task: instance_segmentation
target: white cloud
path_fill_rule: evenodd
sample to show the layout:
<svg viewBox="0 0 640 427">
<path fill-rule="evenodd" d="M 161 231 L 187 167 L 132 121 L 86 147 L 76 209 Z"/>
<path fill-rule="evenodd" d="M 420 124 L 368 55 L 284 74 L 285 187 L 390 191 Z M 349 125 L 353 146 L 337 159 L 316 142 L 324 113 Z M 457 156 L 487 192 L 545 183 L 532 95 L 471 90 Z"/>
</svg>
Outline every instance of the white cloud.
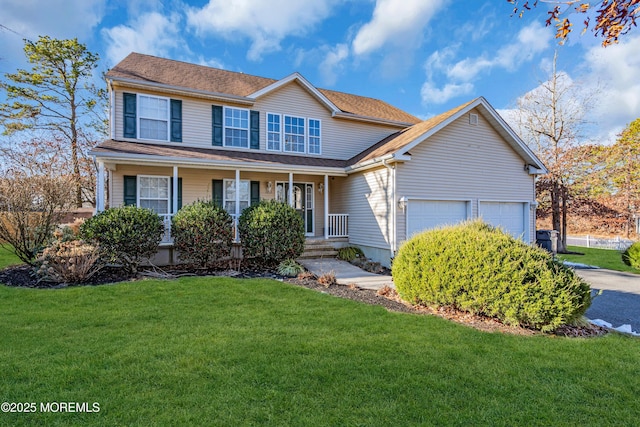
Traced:
<svg viewBox="0 0 640 427">
<path fill-rule="evenodd" d="M 102 19 L 104 12 L 106 0 L 57 0 L 37 1 L 15 0 L 2 0 L 0 24 L 9 29 L 0 29 L 0 46 L 2 46 L 0 57 L 4 64 L 2 68 L 8 70 L 26 66 L 26 60 L 23 50 L 24 45 L 23 38 L 35 41 L 41 35 L 47 35 L 53 38 L 62 39 L 77 37 L 79 42 L 88 44 L 92 32 Z"/>
<path fill-rule="evenodd" d="M 377 0 L 373 15 L 372 20 L 360 28 L 353 41 L 352 47 L 355 55 L 366 55 L 387 45 L 400 46 L 421 41 L 423 31 L 433 17 L 445 4 L 447 0 L 433 0 L 429 1 L 419 0 Z"/>
<path fill-rule="evenodd" d="M 157 12 L 150 12 L 138 16 L 130 25 L 121 25 L 108 29 L 103 29 L 102 34 L 106 41 L 107 46 L 107 60 L 110 66 L 120 61 L 131 52 L 136 52 L 159 56 L 169 56 L 170 50 L 178 48 L 184 48 L 186 44 L 180 35 L 180 16 L 175 13 L 169 16 L 165 16 Z"/>
<path fill-rule="evenodd" d="M 523 63 L 530 60 L 537 54 L 547 49 L 551 41 L 551 33 L 548 28 L 537 22 L 535 22 L 519 31 L 516 41 L 503 46 L 494 54 L 489 57 L 486 54 L 476 58 L 467 58 L 458 62 L 451 67 L 447 75 L 453 79 L 465 81 L 471 81 L 479 74 L 484 71 L 497 67 L 512 71 L 518 67 Z"/>
<path fill-rule="evenodd" d="M 512 71 L 548 48 L 551 42 L 553 35 L 551 31 L 537 21 L 520 30 L 514 41 L 499 48 L 496 52 L 475 57 L 453 61 L 461 45 L 456 44 L 432 53 L 425 63 L 426 81 L 423 85 L 421 92 L 423 103 L 428 104 L 439 104 L 444 103 L 456 97 L 472 93 L 474 89 L 474 81 L 483 73 L 497 68 Z M 439 80 L 446 80 L 442 89 L 437 89 L 435 82 Z"/>
<path fill-rule="evenodd" d="M 342 62 L 347 59 L 349 54 L 349 47 L 345 44 L 337 44 L 334 48 L 330 48 L 324 59 L 319 65 L 319 70 L 323 80 L 324 84 L 331 86 L 336 83 L 339 70 L 342 69 Z"/>
<path fill-rule="evenodd" d="M 280 42 L 289 35 L 302 35 L 330 15 L 332 6 L 340 0 L 311 0 L 307 1 L 291 0 L 273 0 L 268 2 L 260 0 L 209 0 L 208 4 L 201 8 L 191 8 L 187 10 L 187 23 L 200 35 L 211 34 L 221 36 L 229 40 L 237 40 L 238 37 L 250 39 L 252 43 L 247 55 L 250 60 L 260 60 L 264 54 L 280 50 Z"/>
<path fill-rule="evenodd" d="M 640 117 L 640 68 L 640 36 L 631 37 L 627 36 L 618 44 L 604 48 L 598 45 L 589 49 L 585 55 L 585 59 L 588 69 L 586 83 L 593 90 L 601 88 L 601 95 L 595 105 L 593 120 L 597 122 L 601 140 L 616 139 L 616 135 L 630 122 Z"/>
<path fill-rule="evenodd" d="M 426 81 L 421 88 L 421 96 L 424 101 L 434 104 L 439 104 L 444 103 L 456 97 L 469 94 L 473 91 L 474 86 L 470 83 L 455 84 L 449 83 L 440 88 L 436 87 L 432 82 Z"/>
</svg>

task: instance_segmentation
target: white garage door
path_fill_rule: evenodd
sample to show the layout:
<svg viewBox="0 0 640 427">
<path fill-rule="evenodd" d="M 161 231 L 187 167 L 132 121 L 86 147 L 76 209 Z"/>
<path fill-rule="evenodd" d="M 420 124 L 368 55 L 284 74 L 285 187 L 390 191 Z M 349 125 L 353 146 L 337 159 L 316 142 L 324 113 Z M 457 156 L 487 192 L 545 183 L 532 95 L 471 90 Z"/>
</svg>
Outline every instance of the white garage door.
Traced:
<svg viewBox="0 0 640 427">
<path fill-rule="evenodd" d="M 479 216 L 486 222 L 492 225 L 501 227 L 505 231 L 509 233 L 513 236 L 528 241 L 530 236 L 526 233 L 527 215 L 527 204 L 520 202 L 485 202 L 481 201 L 479 204 Z"/>
<path fill-rule="evenodd" d="M 407 236 L 410 237 L 414 234 L 425 230 L 434 228 L 439 226 L 455 224 L 465 220 L 469 217 L 469 202 L 465 201 L 457 201 L 409 200 L 407 206 Z"/>
</svg>

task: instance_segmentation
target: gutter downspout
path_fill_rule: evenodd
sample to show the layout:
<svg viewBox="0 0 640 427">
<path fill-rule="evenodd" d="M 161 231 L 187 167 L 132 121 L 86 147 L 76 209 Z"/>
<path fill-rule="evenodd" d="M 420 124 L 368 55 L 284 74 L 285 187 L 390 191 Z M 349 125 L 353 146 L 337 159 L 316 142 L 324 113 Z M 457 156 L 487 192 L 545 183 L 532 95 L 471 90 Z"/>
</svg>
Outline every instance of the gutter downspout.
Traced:
<svg viewBox="0 0 640 427">
<path fill-rule="evenodd" d="M 386 167 L 390 171 L 392 184 L 391 195 L 391 210 L 392 224 L 390 240 L 390 246 L 391 258 L 395 258 L 396 246 L 396 238 L 397 224 L 396 220 L 397 216 L 396 208 L 397 210 L 396 193 L 396 181 L 395 166 L 393 167 L 387 164 L 387 159 L 382 159 L 382 165 Z"/>
</svg>

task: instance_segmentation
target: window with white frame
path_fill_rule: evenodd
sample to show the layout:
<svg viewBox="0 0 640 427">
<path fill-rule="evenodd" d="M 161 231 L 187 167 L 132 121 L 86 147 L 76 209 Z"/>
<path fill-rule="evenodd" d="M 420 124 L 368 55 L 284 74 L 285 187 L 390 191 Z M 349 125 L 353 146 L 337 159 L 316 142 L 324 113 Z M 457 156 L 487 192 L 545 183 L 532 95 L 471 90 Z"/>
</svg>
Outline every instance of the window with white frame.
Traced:
<svg viewBox="0 0 640 427">
<path fill-rule="evenodd" d="M 225 135 L 224 140 L 224 146 L 231 147 L 249 148 L 249 110 L 236 108 L 224 107 L 224 131 Z"/>
<path fill-rule="evenodd" d="M 162 176 L 138 176 L 138 196 L 139 194 L 138 205 L 141 207 L 150 209 L 159 214 L 166 214 L 170 212 L 170 178 Z"/>
<path fill-rule="evenodd" d="M 224 179 L 224 208 L 231 214 L 236 214 L 236 181 L 231 179 Z M 250 180 L 239 180 L 239 193 L 240 207 L 239 211 L 241 212 L 250 205 Z"/>
<path fill-rule="evenodd" d="M 308 132 L 308 152 L 311 154 L 321 154 L 321 149 L 320 120 L 314 119 L 309 119 L 308 122 L 309 131 Z"/>
<path fill-rule="evenodd" d="M 160 97 L 145 95 L 138 95 L 138 105 L 139 137 L 142 139 L 150 139 L 155 140 L 168 141 L 169 137 L 169 99 Z"/>
<path fill-rule="evenodd" d="M 281 116 L 278 114 L 267 113 L 267 150 L 276 151 L 281 151 Z"/>
<path fill-rule="evenodd" d="M 284 117 L 284 152 L 292 152 L 305 153 L 305 119 L 301 117 L 285 116 Z"/>
</svg>

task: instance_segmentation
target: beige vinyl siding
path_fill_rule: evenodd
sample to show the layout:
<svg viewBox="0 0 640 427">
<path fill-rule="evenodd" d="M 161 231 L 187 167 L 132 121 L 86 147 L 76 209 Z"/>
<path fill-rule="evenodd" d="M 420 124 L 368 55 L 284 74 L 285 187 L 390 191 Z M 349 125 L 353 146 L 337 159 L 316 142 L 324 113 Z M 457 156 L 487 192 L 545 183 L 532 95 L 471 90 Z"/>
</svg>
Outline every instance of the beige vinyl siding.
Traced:
<svg viewBox="0 0 640 427">
<path fill-rule="evenodd" d="M 197 200 L 212 200 L 212 179 L 235 179 L 235 170 L 217 170 L 186 168 L 178 167 L 178 176 L 182 178 L 183 206 L 192 203 Z M 132 175 L 155 175 L 173 177 L 173 167 L 122 165 L 117 165 L 116 170 L 111 172 L 112 185 L 111 206 L 121 206 L 123 202 L 124 181 L 123 176 Z M 314 205 L 314 231 L 316 236 L 322 236 L 324 231 L 324 196 L 318 190 L 318 184 L 323 181 L 323 177 L 311 175 L 300 175 L 294 174 L 294 183 L 313 183 Z M 260 200 L 272 200 L 275 196 L 276 182 L 289 182 L 289 174 L 273 174 L 245 171 L 240 171 L 240 180 L 260 181 Z M 272 191 L 268 193 L 267 188 L 268 182 L 272 182 Z"/>
<path fill-rule="evenodd" d="M 370 246 L 385 249 L 389 248 L 392 231 L 392 215 L 389 203 L 391 199 L 392 189 L 391 175 L 385 167 L 375 169 L 350 175 L 346 178 L 335 178 L 330 185 L 330 213 L 349 213 L 349 242 L 353 244 Z"/>
<path fill-rule="evenodd" d="M 310 154 L 309 157 L 316 157 L 347 160 L 399 129 L 395 127 L 332 118 L 329 110 L 296 82 L 292 82 L 260 98 L 251 106 L 228 103 L 220 103 L 193 97 L 169 96 L 160 92 L 135 89 L 115 88 L 115 139 L 124 141 L 123 134 L 123 93 L 142 93 L 182 100 L 183 116 L 183 141 L 180 145 L 212 148 L 212 130 L 211 105 L 219 105 L 260 111 L 260 150 L 266 152 L 266 113 L 282 114 L 305 118 L 305 125 L 308 126 L 308 119 L 319 119 L 321 123 L 321 155 Z M 290 153 L 295 156 L 301 153 Z"/>
<path fill-rule="evenodd" d="M 410 150 L 412 160 L 397 166 L 397 198 L 402 196 L 437 200 L 471 200 L 471 216 L 476 217 L 478 213 L 478 200 L 531 202 L 535 202 L 534 177 L 524 170 L 524 161 L 499 135 L 479 113 L 479 124 L 475 125 L 469 124 L 469 116 L 467 113 L 425 141 Z M 398 242 L 402 242 L 406 237 L 406 214 L 398 209 Z M 535 213 L 531 213 L 530 220 L 531 242 L 535 241 Z"/>
</svg>

